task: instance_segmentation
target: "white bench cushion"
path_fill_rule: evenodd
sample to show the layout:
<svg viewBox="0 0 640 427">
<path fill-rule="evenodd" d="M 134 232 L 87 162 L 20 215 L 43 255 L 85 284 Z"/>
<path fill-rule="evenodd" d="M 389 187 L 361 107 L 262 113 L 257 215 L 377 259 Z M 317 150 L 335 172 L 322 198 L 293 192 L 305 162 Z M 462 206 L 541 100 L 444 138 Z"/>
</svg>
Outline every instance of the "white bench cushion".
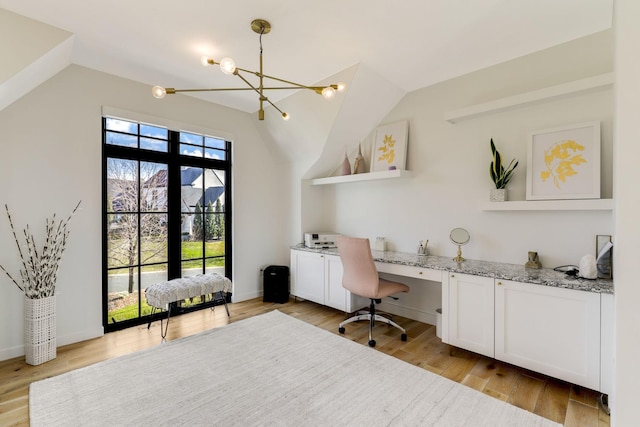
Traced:
<svg viewBox="0 0 640 427">
<path fill-rule="evenodd" d="M 203 295 L 215 293 L 221 291 L 226 293 L 231 291 L 231 280 L 217 273 L 208 273 L 189 277 L 173 279 L 168 281 L 156 283 L 146 288 L 145 295 L 148 305 L 158 308 L 165 308 L 167 304 Z"/>
</svg>

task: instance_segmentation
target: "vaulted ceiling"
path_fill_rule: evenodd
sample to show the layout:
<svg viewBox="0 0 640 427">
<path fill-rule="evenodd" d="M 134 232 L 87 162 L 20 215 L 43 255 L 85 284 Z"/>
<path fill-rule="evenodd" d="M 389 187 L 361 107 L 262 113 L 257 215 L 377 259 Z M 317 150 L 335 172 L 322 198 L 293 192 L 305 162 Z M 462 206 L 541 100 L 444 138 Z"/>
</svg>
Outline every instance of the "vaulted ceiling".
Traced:
<svg viewBox="0 0 640 427">
<path fill-rule="evenodd" d="M 80 65 L 147 84 L 186 88 L 229 87 L 241 84 L 235 77 L 224 75 L 218 69 L 201 67 L 199 57 L 206 54 L 216 59 L 232 57 L 241 68 L 258 69 L 258 35 L 249 28 L 254 18 L 264 18 L 272 24 L 272 31 L 263 37 L 265 73 L 305 84 L 314 84 L 359 64 L 404 93 L 612 27 L 613 0 L 351 0 L 327 0 L 320 2 L 300 0 L 184 1 L 154 0 L 65 0 L 49 1 L 25 0 L 0 0 L 0 110 L 70 63 Z M 247 92 L 219 92 L 195 95 L 206 100 L 248 112 L 257 111 L 257 95 Z M 281 91 L 269 95 L 275 102 L 289 94 Z"/>
</svg>

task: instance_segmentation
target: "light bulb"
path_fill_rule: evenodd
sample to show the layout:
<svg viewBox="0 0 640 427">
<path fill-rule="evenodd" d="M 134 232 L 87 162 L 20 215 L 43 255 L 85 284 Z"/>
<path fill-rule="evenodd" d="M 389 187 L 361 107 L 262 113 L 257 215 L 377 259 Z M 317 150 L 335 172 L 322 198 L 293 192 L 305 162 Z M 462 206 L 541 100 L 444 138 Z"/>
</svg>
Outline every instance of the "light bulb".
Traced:
<svg viewBox="0 0 640 427">
<path fill-rule="evenodd" d="M 211 57 L 206 56 L 202 56 L 200 59 L 200 61 L 203 66 L 208 66 L 215 62 L 210 58 Z"/>
<path fill-rule="evenodd" d="M 234 74 L 236 67 L 235 63 L 233 59 L 227 57 L 220 60 L 220 67 L 223 73 L 228 74 Z"/>
<path fill-rule="evenodd" d="M 337 85 L 337 91 L 340 92 L 344 92 L 346 89 L 346 83 L 342 82 L 339 82 Z"/>
<path fill-rule="evenodd" d="M 284 112 L 282 114 L 283 121 L 284 120 L 286 121 L 290 119 L 290 115 Z"/>
<path fill-rule="evenodd" d="M 322 89 L 322 96 L 326 99 L 332 99 L 335 95 L 335 89 L 332 88 L 334 87 L 328 86 Z"/>
<path fill-rule="evenodd" d="M 152 89 L 152 93 L 155 98 L 160 99 L 164 98 L 166 95 L 166 89 L 160 86 L 154 86 Z"/>
</svg>

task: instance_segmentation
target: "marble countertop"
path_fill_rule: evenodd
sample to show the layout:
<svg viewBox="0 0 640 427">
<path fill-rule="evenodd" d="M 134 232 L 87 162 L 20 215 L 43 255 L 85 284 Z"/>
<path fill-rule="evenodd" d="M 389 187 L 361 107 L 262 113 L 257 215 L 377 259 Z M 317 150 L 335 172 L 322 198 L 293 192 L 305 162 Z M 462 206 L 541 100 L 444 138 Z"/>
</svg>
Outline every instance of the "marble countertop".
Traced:
<svg viewBox="0 0 640 427">
<path fill-rule="evenodd" d="M 421 255 L 410 253 L 372 250 L 374 261 L 395 264 L 412 266 L 495 278 L 542 285 L 547 286 L 601 293 L 614 294 L 614 288 L 613 281 L 605 279 L 590 279 L 573 278 L 549 268 L 533 269 L 526 268 L 522 265 L 511 264 L 467 259 L 460 263 L 453 261 L 453 257 L 447 257 L 431 255 Z M 292 249 L 338 256 L 337 248 L 322 249 L 308 248 L 301 244 L 291 247 Z"/>
</svg>

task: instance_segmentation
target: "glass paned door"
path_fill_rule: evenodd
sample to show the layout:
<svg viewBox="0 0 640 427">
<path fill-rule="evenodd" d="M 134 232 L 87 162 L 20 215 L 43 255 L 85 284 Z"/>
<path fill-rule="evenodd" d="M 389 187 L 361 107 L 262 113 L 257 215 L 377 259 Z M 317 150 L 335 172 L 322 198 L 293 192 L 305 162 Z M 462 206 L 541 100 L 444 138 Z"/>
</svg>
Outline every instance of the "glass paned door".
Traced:
<svg viewBox="0 0 640 427">
<path fill-rule="evenodd" d="M 225 243 L 226 239 L 225 184 L 225 171 L 216 169 L 193 167 L 183 167 L 181 171 L 182 235 L 182 249 L 181 253 L 182 277 L 192 276 L 198 274 L 215 272 L 225 276 Z"/>
<path fill-rule="evenodd" d="M 137 318 L 149 314 L 150 310 L 144 297 L 144 289 L 151 284 L 167 280 L 168 263 L 167 194 L 167 165 L 159 163 L 113 158 L 107 158 L 107 284 L 108 324 Z"/>
</svg>

